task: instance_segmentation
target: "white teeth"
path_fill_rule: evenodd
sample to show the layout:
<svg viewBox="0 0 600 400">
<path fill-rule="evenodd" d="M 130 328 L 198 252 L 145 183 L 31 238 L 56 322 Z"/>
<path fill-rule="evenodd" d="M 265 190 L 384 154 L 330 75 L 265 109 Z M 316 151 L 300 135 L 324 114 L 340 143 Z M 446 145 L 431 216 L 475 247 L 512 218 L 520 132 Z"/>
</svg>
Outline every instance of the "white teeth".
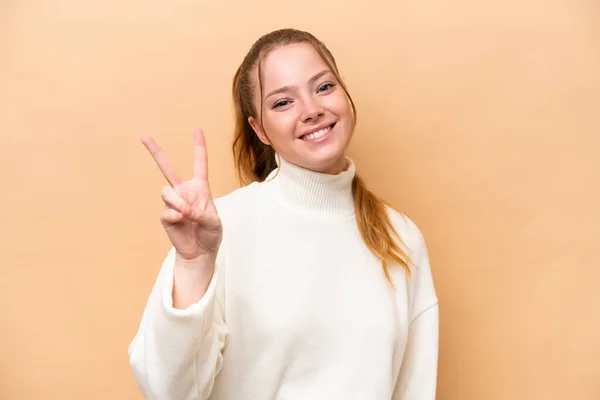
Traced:
<svg viewBox="0 0 600 400">
<path fill-rule="evenodd" d="M 301 138 L 304 140 L 311 140 L 316 139 L 323 136 L 324 135 L 331 129 L 331 127 L 327 127 L 327 128 L 322 129 L 317 132 L 306 135 L 305 135 Z"/>
</svg>

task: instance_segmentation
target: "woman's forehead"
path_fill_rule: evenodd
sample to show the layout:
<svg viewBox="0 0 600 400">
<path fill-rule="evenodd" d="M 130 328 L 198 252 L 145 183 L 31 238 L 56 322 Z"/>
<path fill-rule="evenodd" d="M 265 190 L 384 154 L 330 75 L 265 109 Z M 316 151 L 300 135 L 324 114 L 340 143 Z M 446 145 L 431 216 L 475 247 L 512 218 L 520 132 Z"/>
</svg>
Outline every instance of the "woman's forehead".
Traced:
<svg viewBox="0 0 600 400">
<path fill-rule="evenodd" d="M 313 76 L 324 70 L 329 68 L 316 49 L 310 43 L 299 43 L 275 48 L 264 57 L 261 62 L 261 78 L 264 89 L 284 86 L 297 85 L 306 84 Z"/>
</svg>

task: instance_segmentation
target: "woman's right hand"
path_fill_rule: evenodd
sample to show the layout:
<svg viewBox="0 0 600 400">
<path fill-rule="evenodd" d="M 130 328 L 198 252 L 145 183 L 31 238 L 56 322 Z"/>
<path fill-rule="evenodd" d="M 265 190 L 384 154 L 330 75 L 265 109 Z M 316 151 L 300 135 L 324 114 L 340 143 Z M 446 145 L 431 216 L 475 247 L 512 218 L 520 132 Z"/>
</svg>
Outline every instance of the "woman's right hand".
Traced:
<svg viewBox="0 0 600 400">
<path fill-rule="evenodd" d="M 194 161 L 193 178 L 185 182 L 170 162 L 165 153 L 151 137 L 142 137 L 142 142 L 151 154 L 169 184 L 163 188 L 161 193 L 165 206 L 160 218 L 162 224 L 179 258 L 183 260 L 192 260 L 204 256 L 215 259 L 222 239 L 222 225 L 211 195 L 208 182 L 208 163 L 205 139 L 202 130 L 196 130 L 194 134 Z"/>
</svg>

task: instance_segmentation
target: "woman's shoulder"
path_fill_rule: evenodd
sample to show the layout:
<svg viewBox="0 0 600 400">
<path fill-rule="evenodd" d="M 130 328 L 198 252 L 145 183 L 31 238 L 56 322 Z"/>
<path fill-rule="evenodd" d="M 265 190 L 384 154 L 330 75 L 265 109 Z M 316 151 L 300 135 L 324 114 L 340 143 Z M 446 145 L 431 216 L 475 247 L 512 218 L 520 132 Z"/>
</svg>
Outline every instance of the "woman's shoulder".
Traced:
<svg viewBox="0 0 600 400">
<path fill-rule="evenodd" d="M 411 307 L 411 320 L 430 307 L 436 305 L 438 301 L 430 263 L 429 255 L 425 239 L 420 229 L 414 221 L 405 214 L 399 212 L 390 207 L 387 207 L 389 217 L 404 246 L 403 246 L 413 265 L 411 269 L 413 272 L 413 276 L 408 287 Z"/>
<path fill-rule="evenodd" d="M 417 252 L 426 251 L 425 239 L 419 226 L 407 215 L 398 211 L 387 204 L 386 209 L 391 222 L 394 228 L 404 243 L 409 249 L 412 252 Z"/>
<path fill-rule="evenodd" d="M 228 221 L 240 221 L 244 217 L 252 216 L 257 209 L 258 205 L 264 202 L 263 190 L 259 182 L 253 182 L 249 184 L 233 190 L 226 194 L 217 197 L 213 200 L 218 213 L 223 222 Z"/>
<path fill-rule="evenodd" d="M 218 210 L 223 209 L 234 208 L 239 207 L 240 204 L 243 204 L 244 200 L 250 199 L 256 196 L 257 192 L 258 182 L 253 182 L 247 185 L 242 186 L 222 195 L 215 197 L 213 201 Z"/>
</svg>

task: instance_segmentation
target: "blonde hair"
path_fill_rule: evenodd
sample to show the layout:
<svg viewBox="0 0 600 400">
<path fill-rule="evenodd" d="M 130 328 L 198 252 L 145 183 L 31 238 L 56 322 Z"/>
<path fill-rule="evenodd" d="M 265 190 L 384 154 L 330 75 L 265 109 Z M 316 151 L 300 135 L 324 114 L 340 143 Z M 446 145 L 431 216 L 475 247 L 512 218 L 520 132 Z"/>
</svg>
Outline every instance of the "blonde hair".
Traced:
<svg viewBox="0 0 600 400">
<path fill-rule="evenodd" d="M 356 108 L 347 88 L 340 77 L 334 57 L 324 44 L 310 33 L 293 29 L 281 29 L 269 33 L 259 38 L 252 46 L 234 75 L 232 91 L 235 114 L 235 133 L 232 148 L 235 164 L 240 181 L 243 185 L 256 181 L 264 181 L 270 173 L 278 167 L 275 157 L 275 152 L 272 147 L 261 142 L 248 121 L 249 117 L 258 118 L 252 101 L 253 97 L 252 73 L 255 68 L 259 68 L 259 90 L 261 90 L 260 60 L 275 48 L 291 44 L 308 43 L 313 46 L 336 77 L 348 97 L 354 116 L 352 130 L 356 125 Z M 388 263 L 392 262 L 401 265 L 410 277 L 409 257 L 399 244 L 402 240 L 393 225 L 387 212 L 385 202 L 367 189 L 362 179 L 357 173 L 353 178 L 352 187 L 356 219 L 363 240 L 372 253 L 380 260 L 386 279 L 394 286 L 388 270 Z"/>
</svg>

